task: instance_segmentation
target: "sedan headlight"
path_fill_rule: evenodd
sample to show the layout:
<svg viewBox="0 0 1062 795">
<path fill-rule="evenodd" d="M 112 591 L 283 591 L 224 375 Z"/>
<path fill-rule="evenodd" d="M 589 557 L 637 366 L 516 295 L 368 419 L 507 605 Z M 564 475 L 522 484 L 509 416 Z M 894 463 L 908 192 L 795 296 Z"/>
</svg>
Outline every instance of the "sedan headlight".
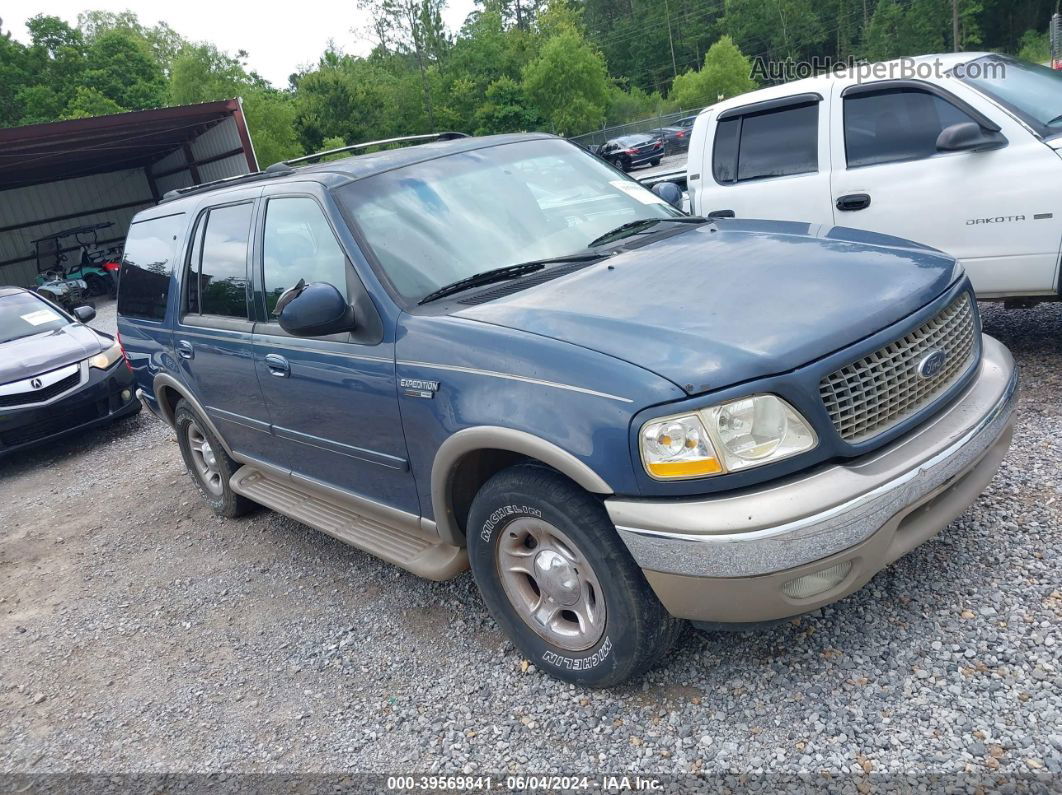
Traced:
<svg viewBox="0 0 1062 795">
<path fill-rule="evenodd" d="M 651 421 L 643 426 L 640 436 L 641 455 L 647 472 L 656 479 L 673 479 L 708 476 L 738 471 L 775 462 L 812 449 L 817 445 L 816 435 L 805 419 L 785 401 L 773 395 L 757 395 L 726 402 L 689 414 Z"/>
<path fill-rule="evenodd" d="M 92 357 L 88 361 L 90 366 L 99 369 L 104 370 L 109 368 L 122 358 L 122 349 L 119 343 L 116 341 L 106 350 Z"/>
</svg>

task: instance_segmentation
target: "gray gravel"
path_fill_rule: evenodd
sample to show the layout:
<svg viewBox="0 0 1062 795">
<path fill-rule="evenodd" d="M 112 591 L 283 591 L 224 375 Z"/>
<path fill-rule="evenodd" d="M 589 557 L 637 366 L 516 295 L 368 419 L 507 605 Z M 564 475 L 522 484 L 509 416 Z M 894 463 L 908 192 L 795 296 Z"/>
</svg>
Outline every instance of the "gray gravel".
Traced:
<svg viewBox="0 0 1062 795">
<path fill-rule="evenodd" d="M 586 691 L 551 680 L 521 659 L 487 615 L 468 574 L 443 585 L 424 581 L 266 510 L 236 521 L 216 519 L 200 504 L 168 429 L 146 414 L 0 466 L 0 771 L 341 771 L 742 773 L 968 773 L 989 781 L 1042 774 L 1045 786 L 1058 786 L 1062 769 L 1062 580 L 1060 570 L 1062 510 L 1062 304 L 1019 311 L 985 307 L 985 329 L 1011 347 L 1022 368 L 1023 390 L 1013 448 L 987 493 L 953 525 L 840 604 L 756 634 L 686 634 L 666 665 L 634 685 L 608 692 Z M 100 328 L 114 322 L 112 306 L 100 309 Z"/>
</svg>

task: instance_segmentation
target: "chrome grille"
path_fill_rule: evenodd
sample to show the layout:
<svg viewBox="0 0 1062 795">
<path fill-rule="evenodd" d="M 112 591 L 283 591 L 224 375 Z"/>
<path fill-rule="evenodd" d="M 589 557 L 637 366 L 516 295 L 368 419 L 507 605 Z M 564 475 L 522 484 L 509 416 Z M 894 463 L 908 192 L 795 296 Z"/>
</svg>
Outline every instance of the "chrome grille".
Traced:
<svg viewBox="0 0 1062 795">
<path fill-rule="evenodd" d="M 824 377 L 820 383 L 820 394 L 835 427 L 842 438 L 851 443 L 865 441 L 887 430 L 923 408 L 943 393 L 966 373 L 978 349 L 974 313 L 969 293 L 964 293 L 928 322 L 875 352 Z M 926 378 L 918 373 L 921 362 L 935 350 L 945 353 L 944 365 L 936 375 Z"/>
</svg>

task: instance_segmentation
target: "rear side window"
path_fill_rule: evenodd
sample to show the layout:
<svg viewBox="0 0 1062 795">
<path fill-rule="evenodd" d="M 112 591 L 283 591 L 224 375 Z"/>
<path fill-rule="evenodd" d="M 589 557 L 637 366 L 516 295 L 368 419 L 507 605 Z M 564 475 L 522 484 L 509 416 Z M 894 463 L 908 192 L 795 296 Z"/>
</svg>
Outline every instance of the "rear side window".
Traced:
<svg viewBox="0 0 1062 795">
<path fill-rule="evenodd" d="M 713 175 L 722 184 L 818 172 L 818 102 L 813 102 L 725 119 L 717 124 L 713 156 Z"/>
<path fill-rule="evenodd" d="M 179 240 L 186 222 L 186 216 L 182 213 L 164 217 L 135 222 L 131 225 L 125 244 L 120 279 L 117 310 L 121 316 L 153 320 L 164 320 L 174 264 L 179 246 Z"/>
<path fill-rule="evenodd" d="M 200 218 L 194 235 L 185 284 L 185 313 L 242 318 L 248 318 L 247 279 L 247 256 L 253 204 L 246 203 L 211 209 Z"/>
<path fill-rule="evenodd" d="M 968 114 L 936 95 L 916 89 L 902 88 L 844 98 L 844 128 L 847 165 L 853 167 L 922 159 L 936 154 L 936 140 L 943 129 L 954 124 L 974 121 Z"/>
</svg>

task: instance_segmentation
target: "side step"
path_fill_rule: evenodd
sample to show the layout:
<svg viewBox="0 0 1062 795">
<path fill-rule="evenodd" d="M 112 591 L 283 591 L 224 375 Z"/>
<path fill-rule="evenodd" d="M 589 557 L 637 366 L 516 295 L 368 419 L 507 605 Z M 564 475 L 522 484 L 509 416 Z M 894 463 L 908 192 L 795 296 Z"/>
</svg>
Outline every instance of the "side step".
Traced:
<svg viewBox="0 0 1062 795">
<path fill-rule="evenodd" d="M 270 471 L 252 464 L 244 464 L 231 478 L 230 485 L 236 493 L 427 579 L 439 581 L 450 579 L 468 568 L 467 551 L 462 548 L 446 544 L 420 528 L 418 518 L 387 507 L 362 501 L 324 485 L 309 481 L 292 474 Z"/>
</svg>

